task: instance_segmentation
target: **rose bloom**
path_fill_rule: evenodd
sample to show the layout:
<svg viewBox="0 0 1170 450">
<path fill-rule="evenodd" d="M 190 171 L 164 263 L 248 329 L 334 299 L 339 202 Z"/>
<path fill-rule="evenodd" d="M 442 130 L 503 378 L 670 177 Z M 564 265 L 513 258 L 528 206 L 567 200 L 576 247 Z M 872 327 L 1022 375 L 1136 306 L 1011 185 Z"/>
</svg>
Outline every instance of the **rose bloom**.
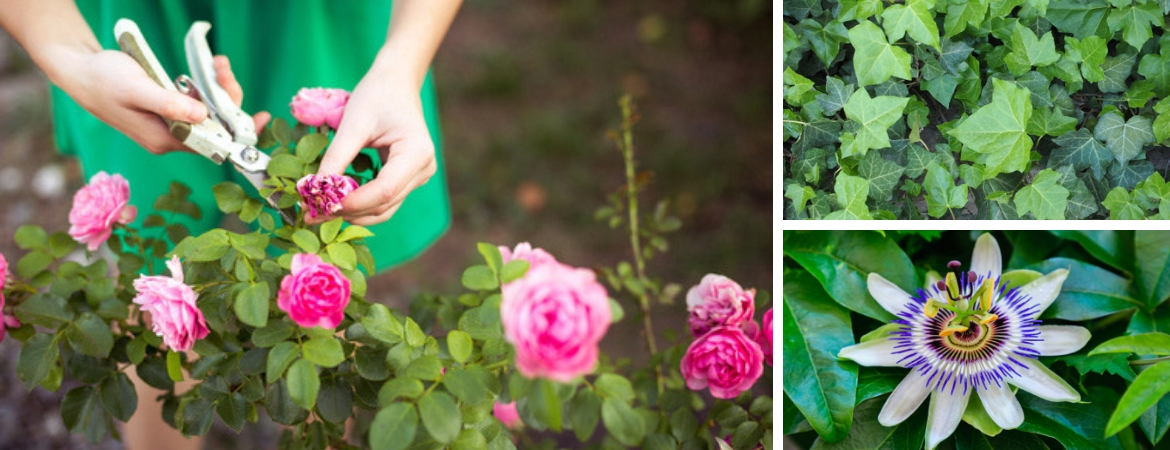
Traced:
<svg viewBox="0 0 1170 450">
<path fill-rule="evenodd" d="M 688 321 L 693 335 L 698 338 L 713 328 L 721 326 L 743 326 L 751 323 L 754 312 L 754 289 L 745 291 L 736 282 L 722 275 L 709 274 L 704 276 L 700 283 L 689 290 L 686 298 L 687 308 L 690 314 Z"/>
<path fill-rule="evenodd" d="M 496 418 L 506 427 L 514 429 L 523 425 L 522 420 L 518 412 L 517 407 L 515 402 L 505 403 L 495 402 L 493 409 L 493 416 Z"/>
<path fill-rule="evenodd" d="M 3 291 L 6 281 L 8 264 L 6 258 L 0 253 L 0 311 L 5 307 L 5 299 Z M 20 321 L 14 316 L 0 314 L 1 318 L 0 319 L 3 323 L 0 327 L 0 342 L 2 342 L 8 328 L 16 328 L 21 326 Z"/>
<path fill-rule="evenodd" d="M 90 251 L 94 251 L 109 238 L 115 223 L 127 224 L 133 221 L 137 212 L 134 206 L 128 205 L 129 195 L 129 184 L 120 174 L 110 175 L 103 171 L 96 174 L 91 178 L 89 184 L 80 189 L 75 195 L 69 217 L 70 226 L 69 233 L 75 240 L 86 245 Z"/>
<path fill-rule="evenodd" d="M 681 361 L 681 373 L 690 389 L 697 390 L 708 388 L 714 397 L 724 399 L 734 398 L 744 391 L 750 389 L 763 372 L 763 352 L 759 344 L 747 336 L 740 328 L 726 326 L 713 329 L 697 339 L 690 345 Z"/>
<path fill-rule="evenodd" d="M 336 266 L 326 263 L 318 255 L 307 253 L 299 253 L 292 256 L 291 273 L 282 279 L 278 297 L 278 306 L 290 316 L 299 326 L 307 328 L 318 326 L 330 329 L 336 328 L 344 318 L 344 310 L 350 301 L 351 283 Z"/>
<path fill-rule="evenodd" d="M 540 377 L 562 382 L 568 382 L 579 376 L 592 372 L 598 358 L 598 344 L 606 332 L 612 318 L 606 290 L 596 279 L 593 271 L 557 264 L 545 264 L 532 268 L 523 278 L 504 285 L 502 289 L 501 319 L 506 339 L 515 346 L 517 370 L 527 378 Z"/>
<path fill-rule="evenodd" d="M 539 265 L 550 264 L 556 264 L 558 263 L 554 257 L 543 249 L 533 247 L 527 242 L 523 242 L 516 245 L 514 249 L 510 250 L 504 246 L 499 246 L 503 261 L 506 263 L 513 260 L 519 259 L 528 261 L 530 265 L 529 270 Z"/>
<path fill-rule="evenodd" d="M 296 185 L 298 193 L 302 199 L 301 205 L 312 219 L 321 216 L 328 216 L 336 213 L 342 209 L 342 202 L 346 196 L 358 187 L 357 182 L 351 178 L 343 175 L 328 175 L 308 174 L 301 178 Z"/>
<path fill-rule="evenodd" d="M 298 121 L 307 125 L 316 127 L 326 124 L 333 129 L 337 129 L 342 118 L 345 106 L 349 98 L 350 93 L 342 89 L 310 88 L 302 88 L 293 98 L 290 104 L 292 114 Z"/>
<path fill-rule="evenodd" d="M 140 305 L 142 310 L 151 314 L 152 330 L 163 338 L 166 345 L 175 351 L 189 351 L 196 341 L 207 336 L 209 331 L 203 314 L 196 304 L 197 295 L 190 286 L 185 285 L 181 264 L 177 255 L 166 263 L 173 276 L 141 276 L 133 282 L 137 294 L 132 301 Z"/>
<path fill-rule="evenodd" d="M 766 359 L 765 360 L 769 366 L 773 365 L 773 309 L 770 308 L 763 316 L 763 323 L 761 332 L 757 336 L 756 340 L 760 345 Z"/>
</svg>

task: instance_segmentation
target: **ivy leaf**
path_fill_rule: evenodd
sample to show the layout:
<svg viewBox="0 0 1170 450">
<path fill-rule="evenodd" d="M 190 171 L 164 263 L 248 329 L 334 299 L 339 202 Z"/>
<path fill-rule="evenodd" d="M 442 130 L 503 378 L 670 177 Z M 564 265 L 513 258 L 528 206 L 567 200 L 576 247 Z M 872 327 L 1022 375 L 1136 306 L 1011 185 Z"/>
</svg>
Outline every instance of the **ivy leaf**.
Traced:
<svg viewBox="0 0 1170 450">
<path fill-rule="evenodd" d="M 831 116 L 835 114 L 843 108 L 854 92 L 856 88 L 853 84 L 847 84 L 838 78 L 830 76 L 826 78 L 825 93 L 816 95 L 816 99 L 822 109 L 825 116 Z"/>
<path fill-rule="evenodd" d="M 1112 159 L 1112 155 L 1101 142 L 1097 141 L 1087 129 L 1082 128 L 1074 132 L 1063 135 L 1052 141 L 1060 147 L 1051 152 L 1048 164 L 1052 166 L 1058 166 L 1066 164 L 1071 164 L 1077 172 L 1090 167 L 1097 178 L 1104 178 L 1106 171 L 1107 165 Z"/>
<path fill-rule="evenodd" d="M 1041 108 L 1035 110 L 1027 126 L 1027 131 L 1029 135 L 1042 136 L 1046 135 L 1055 137 L 1063 135 L 1074 130 L 1077 123 L 1075 118 L 1064 116 L 1059 109 Z"/>
<path fill-rule="evenodd" d="M 1046 169 L 1039 172 L 1030 184 L 1023 187 L 1015 195 L 1014 200 L 1018 213 L 1022 216 L 1030 211 L 1037 220 L 1060 220 L 1065 218 L 1064 213 L 1067 207 L 1067 200 L 1069 196 L 1069 190 L 1059 185 L 1060 175 L 1051 169 Z"/>
<path fill-rule="evenodd" d="M 908 34 L 917 42 L 929 45 L 937 50 L 941 50 L 939 39 L 939 32 L 931 11 L 934 6 L 934 0 L 907 0 L 905 4 L 897 4 L 890 7 L 882 14 L 882 22 L 890 41 L 896 41 Z"/>
<path fill-rule="evenodd" d="M 792 0 L 783 4 L 783 14 L 794 18 L 798 20 L 803 20 L 811 15 L 814 17 L 820 16 L 823 12 L 820 0 Z"/>
<path fill-rule="evenodd" d="M 1111 10 L 1110 6 L 1101 0 L 1094 0 L 1086 2 L 1078 0 L 1052 0 L 1049 4 L 1046 18 L 1060 31 L 1073 34 L 1075 38 L 1083 40 L 1092 35 L 1098 35 L 1102 32 L 1108 32 L 1103 27 L 1106 14 Z"/>
<path fill-rule="evenodd" d="M 1043 37 L 1037 38 L 1036 34 L 1023 25 L 1017 23 L 1011 35 L 1011 44 L 1012 52 L 1007 55 L 1004 60 L 1012 74 L 1018 76 L 1028 72 L 1033 66 L 1040 67 L 1055 64 L 1061 56 L 1055 51 L 1054 39 L 1051 32 L 1045 33 Z"/>
<path fill-rule="evenodd" d="M 901 116 L 910 98 L 899 98 L 884 96 L 872 98 L 865 89 L 859 89 L 850 96 L 849 101 L 843 106 L 846 116 L 860 125 L 854 140 L 854 151 L 864 156 L 869 149 L 890 147 L 890 143 L 887 131 Z"/>
<path fill-rule="evenodd" d="M 1138 66 L 1138 73 L 1153 83 L 1154 90 L 1159 97 L 1164 97 L 1170 94 L 1170 56 L 1165 53 L 1165 48 L 1161 54 L 1148 54 L 1142 57 Z"/>
<path fill-rule="evenodd" d="M 1114 9 L 1109 15 L 1107 21 L 1111 33 L 1122 31 L 1124 41 L 1135 48 L 1140 49 L 1147 40 L 1152 37 L 1151 25 L 1164 26 L 1164 18 L 1160 8 L 1156 3 L 1137 4 Z"/>
<path fill-rule="evenodd" d="M 1068 200 L 1068 205 L 1066 211 L 1066 219 L 1073 220 L 1079 220 L 1084 219 L 1097 212 L 1099 208 L 1096 199 L 1089 190 L 1085 182 L 1078 178 Z"/>
<path fill-rule="evenodd" d="M 853 63 L 858 78 L 857 82 L 861 87 L 882 83 L 894 77 L 910 80 L 911 76 L 910 70 L 911 58 L 905 50 L 892 45 L 886 40 L 886 36 L 877 25 L 869 21 L 863 21 L 848 31 L 850 41 L 855 48 Z"/>
<path fill-rule="evenodd" d="M 1113 155 L 1115 160 L 1121 163 L 1127 162 L 1137 157 L 1142 151 L 1143 146 L 1156 142 L 1150 119 L 1137 114 L 1126 121 L 1119 112 L 1113 111 L 1101 116 L 1094 130 L 1094 136 L 1099 140 L 1106 142 L 1106 146 Z"/>
<path fill-rule="evenodd" d="M 839 20 L 843 22 L 853 20 L 862 21 L 867 18 L 881 14 L 883 10 L 883 3 L 879 0 L 842 0 L 840 3 L 840 16 Z"/>
<path fill-rule="evenodd" d="M 805 19 L 800 22 L 803 36 L 811 46 L 814 53 L 827 67 L 833 62 L 840 50 L 840 44 L 849 40 L 848 31 L 838 20 L 832 20 L 823 26 L 814 19 Z"/>
<path fill-rule="evenodd" d="M 786 102 L 795 106 L 802 106 L 807 103 L 814 100 L 816 92 L 812 81 L 789 68 L 785 70 L 783 78 L 784 86 L 784 97 Z"/>
<path fill-rule="evenodd" d="M 842 209 L 829 214 L 824 218 L 831 220 L 869 220 L 874 219 L 865 203 L 870 189 L 869 181 L 863 178 L 840 173 L 835 181 L 834 190 Z"/>
<path fill-rule="evenodd" d="M 942 68 L 953 75 L 958 76 L 967 68 L 966 60 L 971 54 L 973 49 L 967 42 L 960 40 L 945 39 L 941 41 L 941 49 L 939 61 Z"/>
<path fill-rule="evenodd" d="M 989 5 L 988 0 L 959 0 L 950 2 L 944 20 L 944 27 L 946 32 L 944 37 L 949 38 L 957 35 L 966 29 L 968 26 L 974 29 L 978 29 L 983 23 L 986 17 Z"/>
<path fill-rule="evenodd" d="M 1029 165 L 1029 156 L 1033 143 L 1026 131 L 1026 125 L 1032 116 L 1032 108 L 1027 91 L 1008 81 L 993 79 L 994 92 L 992 101 L 979 109 L 949 133 L 965 145 L 964 159 L 967 159 L 967 150 L 973 153 L 971 161 L 986 165 L 985 176 L 989 178 L 1004 172 L 1026 171 Z"/>
<path fill-rule="evenodd" d="M 811 187 L 807 186 L 800 186 L 795 184 L 791 184 L 786 188 L 785 197 L 791 199 L 798 213 L 802 212 L 807 202 L 811 199 L 815 197 L 815 193 Z"/>
<path fill-rule="evenodd" d="M 1140 220 L 1145 219 L 1145 213 L 1144 209 L 1132 202 L 1128 191 L 1123 188 L 1118 187 L 1111 190 L 1102 203 L 1105 208 L 1110 211 L 1109 218 L 1116 220 Z"/>
<path fill-rule="evenodd" d="M 1163 143 L 1170 135 L 1170 98 L 1160 100 L 1153 108 L 1157 114 L 1152 126 L 1157 143 Z"/>
<path fill-rule="evenodd" d="M 1154 172 L 1152 164 L 1146 160 L 1141 160 L 1122 163 L 1115 161 L 1109 166 L 1108 177 L 1109 187 L 1122 187 L 1126 189 L 1133 189 L 1137 184 L 1146 179 Z"/>
<path fill-rule="evenodd" d="M 968 191 L 966 183 L 955 187 L 954 181 L 949 172 L 938 163 L 932 162 L 928 167 L 924 184 L 929 215 L 936 218 L 941 217 L 952 209 L 962 208 L 968 203 Z"/>
<path fill-rule="evenodd" d="M 1104 76 L 1104 78 L 1098 82 L 1098 89 L 1103 92 L 1110 93 L 1124 92 L 1128 86 L 1126 81 L 1130 76 L 1137 61 L 1137 52 L 1127 52 L 1116 56 L 1107 57 L 1101 66 Z"/>
<path fill-rule="evenodd" d="M 1075 62 L 1080 63 L 1081 73 L 1085 80 L 1091 82 L 1097 82 L 1104 79 L 1104 73 L 1101 67 L 1107 57 L 1108 41 L 1094 35 L 1081 40 L 1071 37 L 1065 38 L 1066 52 Z"/>
<path fill-rule="evenodd" d="M 945 73 L 935 78 L 923 81 L 922 85 L 938 102 L 948 108 L 956 88 L 958 87 L 960 79 L 953 75 Z"/>
<path fill-rule="evenodd" d="M 884 158 L 877 152 L 870 152 L 861 162 L 858 167 L 858 172 L 861 177 L 868 180 L 870 186 L 868 196 L 876 201 L 886 201 L 890 200 L 898 182 L 901 178 L 904 171 L 904 167 Z"/>
</svg>

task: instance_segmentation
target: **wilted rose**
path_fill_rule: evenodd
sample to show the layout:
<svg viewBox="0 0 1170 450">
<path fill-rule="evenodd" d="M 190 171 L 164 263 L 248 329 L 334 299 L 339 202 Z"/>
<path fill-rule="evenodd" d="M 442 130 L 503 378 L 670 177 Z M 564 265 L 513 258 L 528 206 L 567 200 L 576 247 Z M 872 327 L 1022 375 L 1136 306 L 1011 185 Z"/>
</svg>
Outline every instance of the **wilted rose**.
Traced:
<svg viewBox="0 0 1170 450">
<path fill-rule="evenodd" d="M 307 328 L 318 326 L 330 329 L 336 328 L 344 318 L 344 309 L 349 304 L 351 292 L 351 283 L 337 267 L 324 262 L 318 255 L 307 253 L 298 253 L 293 256 L 291 264 L 291 273 L 282 279 L 277 301 L 279 308 L 287 313 L 299 326 Z"/>
<path fill-rule="evenodd" d="M 515 346 L 517 370 L 528 378 L 541 377 L 567 383 L 578 376 L 592 372 L 598 358 L 598 344 L 607 331 L 611 317 L 607 291 L 596 280 L 593 271 L 557 264 L 545 264 L 534 267 L 522 278 L 507 284 L 502 289 L 501 318 L 506 340 Z"/>
<path fill-rule="evenodd" d="M 137 293 L 132 302 L 140 305 L 143 311 L 150 313 L 153 331 L 163 338 L 166 345 L 175 351 L 186 351 L 191 349 L 196 341 L 207 336 L 209 332 L 203 313 L 197 306 L 197 295 L 192 288 L 184 283 L 184 277 L 180 261 L 177 255 L 166 263 L 173 276 L 151 276 L 141 275 L 133 283 Z"/>
<path fill-rule="evenodd" d="M 89 251 L 94 251 L 110 237 L 115 223 L 127 224 L 133 221 L 137 212 L 134 206 L 128 205 L 129 195 L 129 186 L 127 180 L 118 174 L 110 175 L 103 171 L 91 177 L 89 184 L 80 189 L 75 195 L 69 217 L 70 226 L 69 234 L 80 243 L 86 244 Z"/>
<path fill-rule="evenodd" d="M 739 327 L 751 322 L 754 311 L 754 289 L 745 291 L 734 281 L 722 275 L 709 274 L 704 276 L 700 283 L 689 290 L 686 298 L 687 308 L 690 314 L 688 321 L 693 335 L 698 338 L 713 328 L 721 326 Z"/>
<path fill-rule="evenodd" d="M 681 373 L 689 388 L 695 390 L 709 388 L 712 395 L 717 398 L 730 399 L 751 388 L 754 383 L 763 373 L 763 352 L 759 345 L 749 337 L 738 327 L 718 327 L 699 337 L 690 345 L 681 361 Z"/>
<path fill-rule="evenodd" d="M 310 88 L 301 88 L 290 103 L 292 115 L 300 122 L 315 127 L 327 124 L 330 128 L 337 129 L 342 118 L 345 106 L 350 96 L 349 92 L 342 89 Z"/>
<path fill-rule="evenodd" d="M 302 199 L 302 205 L 311 218 L 333 215 L 342 209 L 342 202 L 346 196 L 358 187 L 357 182 L 351 178 L 343 175 L 329 175 L 307 174 L 296 183 L 297 190 Z"/>
</svg>

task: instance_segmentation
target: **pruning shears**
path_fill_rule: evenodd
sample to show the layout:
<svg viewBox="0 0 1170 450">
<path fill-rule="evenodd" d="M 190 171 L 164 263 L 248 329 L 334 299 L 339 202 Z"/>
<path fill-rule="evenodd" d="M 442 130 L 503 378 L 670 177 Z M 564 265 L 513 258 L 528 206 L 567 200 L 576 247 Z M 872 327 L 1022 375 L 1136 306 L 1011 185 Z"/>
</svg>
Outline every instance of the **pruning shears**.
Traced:
<svg viewBox="0 0 1170 450">
<path fill-rule="evenodd" d="M 136 23 L 132 20 L 124 18 L 115 23 L 114 33 L 121 50 L 137 61 L 151 79 L 164 88 L 184 94 L 201 101 L 208 109 L 208 118 L 199 123 L 189 123 L 164 119 L 172 135 L 192 150 L 219 165 L 228 160 L 258 191 L 264 189 L 270 157 L 255 146 L 258 140 L 253 119 L 232 101 L 229 95 L 216 81 L 216 73 L 212 63 L 213 57 L 205 36 L 212 26 L 206 21 L 194 21 L 185 38 L 185 49 L 190 75 L 181 75 L 172 81 L 147 43 Z M 277 190 L 265 200 L 278 211 L 285 222 L 291 224 L 296 222 L 292 214 L 278 206 L 280 194 Z"/>
</svg>

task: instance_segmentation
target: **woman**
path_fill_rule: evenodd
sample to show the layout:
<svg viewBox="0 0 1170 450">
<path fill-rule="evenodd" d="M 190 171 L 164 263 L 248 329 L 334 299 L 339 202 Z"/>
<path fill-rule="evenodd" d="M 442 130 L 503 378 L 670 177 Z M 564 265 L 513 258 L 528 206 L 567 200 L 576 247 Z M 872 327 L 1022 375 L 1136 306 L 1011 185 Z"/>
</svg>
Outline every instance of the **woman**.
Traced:
<svg viewBox="0 0 1170 450">
<path fill-rule="evenodd" d="M 187 72 L 182 38 L 193 21 L 206 20 L 213 25 L 208 37 L 213 50 L 227 56 L 215 58 L 219 82 L 246 111 L 269 111 L 287 115 L 289 101 L 299 88 L 319 86 L 354 89 L 341 122 L 318 173 L 342 174 L 360 151 L 382 153 L 384 166 L 377 178 L 355 190 L 345 201 L 340 216 L 351 223 L 370 226 L 376 236 L 367 241 L 380 271 L 417 255 L 445 231 L 450 219 L 442 160 L 434 91 L 428 68 L 461 0 L 337 1 L 315 0 L 207 0 L 175 1 L 141 0 L 0 0 L 0 24 L 22 45 L 54 85 L 52 96 L 57 142 L 63 153 L 77 155 L 86 178 L 100 171 L 123 174 L 131 183 L 131 203 L 140 208 L 139 221 L 148 215 L 156 197 L 166 192 L 173 180 L 193 187 L 191 199 L 203 209 L 202 220 L 183 219 L 194 234 L 219 225 L 220 218 L 210 187 L 229 178 L 248 186 L 230 167 L 216 165 L 200 156 L 182 151 L 182 144 L 170 135 L 161 117 L 195 123 L 208 115 L 201 102 L 157 86 L 131 58 L 117 50 L 112 24 L 123 17 L 135 20 L 169 75 Z M 140 407 L 126 428 L 125 438 L 128 448 L 199 448 L 197 439 L 183 441 L 176 431 L 161 423 L 155 392 L 139 382 Z M 255 117 L 258 126 L 268 122 L 269 113 L 259 112 Z"/>
</svg>

